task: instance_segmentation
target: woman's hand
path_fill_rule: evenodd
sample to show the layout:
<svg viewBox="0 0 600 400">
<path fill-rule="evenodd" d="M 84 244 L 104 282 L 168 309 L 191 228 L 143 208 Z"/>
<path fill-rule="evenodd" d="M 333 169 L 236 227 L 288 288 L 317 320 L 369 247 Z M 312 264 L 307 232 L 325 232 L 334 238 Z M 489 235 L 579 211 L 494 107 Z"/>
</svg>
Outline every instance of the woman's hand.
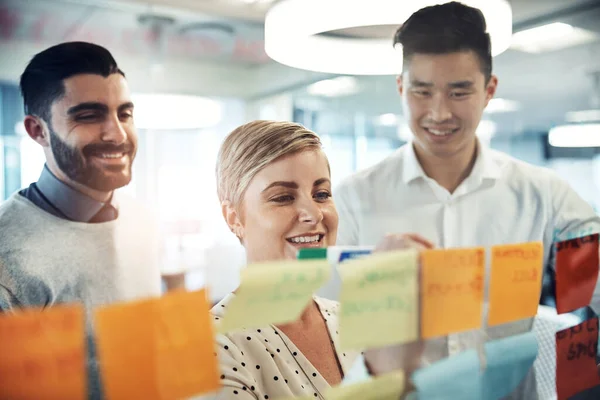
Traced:
<svg viewBox="0 0 600 400">
<path fill-rule="evenodd" d="M 416 249 L 420 251 L 434 248 L 434 244 L 417 234 L 408 233 L 406 234 L 387 234 L 381 242 L 375 248 L 374 252 L 381 252 L 404 249 Z"/>
</svg>

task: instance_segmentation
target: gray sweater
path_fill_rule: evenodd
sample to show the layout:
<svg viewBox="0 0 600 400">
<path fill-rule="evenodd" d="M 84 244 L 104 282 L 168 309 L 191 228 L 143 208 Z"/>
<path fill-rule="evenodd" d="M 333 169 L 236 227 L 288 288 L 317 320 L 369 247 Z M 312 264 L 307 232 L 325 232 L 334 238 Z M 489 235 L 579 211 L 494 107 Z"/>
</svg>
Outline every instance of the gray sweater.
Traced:
<svg viewBox="0 0 600 400">
<path fill-rule="evenodd" d="M 148 213 L 127 197 L 119 196 L 116 201 L 120 216 L 114 221 L 94 224 L 75 222 L 53 216 L 37 207 L 23 196 L 16 194 L 0 205 L 0 312 L 29 307 L 47 307 L 55 304 L 76 302 L 84 304 L 88 314 L 88 330 L 92 325 L 91 312 L 94 307 L 116 302 L 160 295 L 160 274 L 159 270 L 160 244 L 158 232 Z M 100 398 L 95 361 L 93 341 L 90 336 L 90 398 Z"/>
</svg>

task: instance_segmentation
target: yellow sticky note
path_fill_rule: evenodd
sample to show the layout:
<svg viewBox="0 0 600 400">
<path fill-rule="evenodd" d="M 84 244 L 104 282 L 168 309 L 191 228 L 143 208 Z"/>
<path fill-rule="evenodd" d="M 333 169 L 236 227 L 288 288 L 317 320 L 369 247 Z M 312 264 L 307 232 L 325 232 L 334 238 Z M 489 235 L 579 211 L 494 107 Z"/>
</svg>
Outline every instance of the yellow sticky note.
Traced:
<svg viewBox="0 0 600 400">
<path fill-rule="evenodd" d="M 95 314 L 98 354 L 106 396 L 108 400 L 130 399 L 137 398 L 149 400 L 180 399 L 218 390 L 220 386 L 217 359 L 214 354 L 214 333 L 205 290 L 193 292 L 172 292 L 160 298 L 112 305 L 98 309 Z"/>
<path fill-rule="evenodd" d="M 465 249 L 431 250 L 424 251 L 421 255 L 422 268 L 421 301 L 421 337 L 430 338 L 473 329 L 480 328 L 482 323 L 483 290 L 484 280 L 485 248 L 467 248 Z"/>
<path fill-rule="evenodd" d="M 340 345 L 343 350 L 353 350 L 414 341 L 418 338 L 418 254 L 414 249 L 383 253 L 379 253 L 346 262 L 340 265 L 339 269 L 342 280 L 340 299 L 341 306 L 340 321 Z"/>
<path fill-rule="evenodd" d="M 395 371 L 395 372 L 379 376 L 364 382 L 350 385 L 333 387 L 327 390 L 324 397 L 328 400 L 353 400 L 357 399 L 364 400 L 398 400 L 403 392 L 405 384 L 404 379 L 404 373 L 401 371 Z"/>
<path fill-rule="evenodd" d="M 496 246 L 492 248 L 491 276 L 490 287 L 490 306 L 488 318 L 488 325 L 492 326 L 532 317 L 536 314 L 540 297 L 542 278 L 543 254 L 543 246 L 541 242 Z"/>
<path fill-rule="evenodd" d="M 44 310 L 34 309 L 21 311 L 15 314 L 0 314 L 0 399 L 14 399 L 29 400 L 48 399 L 52 400 L 67 399 L 82 400 L 87 398 L 86 375 L 85 327 L 83 306 L 77 305 L 58 305 Z"/>
<path fill-rule="evenodd" d="M 330 277 L 330 268 L 327 260 L 301 260 L 260 263 L 250 265 L 242 270 L 240 287 L 235 296 L 228 305 L 226 313 L 217 328 L 220 333 L 224 333 L 243 328 L 259 327 L 271 324 L 284 324 L 298 319 L 302 312 L 311 301 L 313 293 L 325 283 Z"/>
</svg>

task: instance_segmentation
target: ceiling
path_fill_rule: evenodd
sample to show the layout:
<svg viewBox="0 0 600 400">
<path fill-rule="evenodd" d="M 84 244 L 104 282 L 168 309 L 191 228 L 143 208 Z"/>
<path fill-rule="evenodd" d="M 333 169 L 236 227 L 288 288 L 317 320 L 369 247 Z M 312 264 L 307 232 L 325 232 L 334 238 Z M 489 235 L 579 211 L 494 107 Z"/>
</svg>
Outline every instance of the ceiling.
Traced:
<svg viewBox="0 0 600 400">
<path fill-rule="evenodd" d="M 600 98 L 600 89 L 594 89 L 592 73 L 600 73 L 600 39 L 592 43 L 540 54 L 532 54 L 510 49 L 493 59 L 493 72 L 499 77 L 499 85 L 496 97 L 520 102 L 520 110 L 497 114 L 488 114 L 484 117 L 497 123 L 499 135 L 537 135 L 545 132 L 554 125 L 564 123 L 565 112 L 594 108 L 592 97 Z M 296 88 L 295 93 L 307 107 L 330 110 L 336 113 L 342 113 L 348 116 L 359 114 L 369 117 L 390 113 L 402 115 L 401 102 L 396 89 L 395 76 L 382 76 L 364 77 L 357 77 L 359 89 L 356 94 L 339 97 L 315 99 L 305 88 Z M 567 8 L 564 1 L 541 1 L 514 0 L 512 4 L 515 17 L 515 31 L 553 22 L 563 22 L 595 32 L 600 36 L 600 1 L 569 1 Z M 377 35 L 377 31 L 369 31 L 368 35 Z"/>
<path fill-rule="evenodd" d="M 204 61 L 209 60 L 226 63 L 235 63 L 249 66 L 263 64 L 270 61 L 264 51 L 262 26 L 252 22 L 235 21 L 213 14 L 186 11 L 172 7 L 153 6 L 151 1 L 145 2 L 65 0 L 0 0 L 0 41 L 17 41 L 55 43 L 74 40 L 92 41 L 113 50 L 133 54 L 154 56 L 157 60 L 172 57 Z M 212 3 L 207 0 L 197 0 L 197 3 Z M 228 0 L 218 0 L 225 5 Z"/>
<path fill-rule="evenodd" d="M 253 2 L 246 0 L 102 0 L 98 1 L 88 0 L 70 0 L 74 2 L 88 2 L 112 4 L 138 4 L 160 6 L 170 9 L 176 9 L 185 10 L 228 18 L 254 22 L 262 24 L 266 13 L 271 5 L 279 0 L 258 0 Z M 515 24 L 520 24 L 530 19 L 576 5 L 589 3 L 591 0 L 508 0 L 512 7 Z"/>
<path fill-rule="evenodd" d="M 51 44 L 69 40 L 88 40 L 104 45 L 116 53 L 119 59 L 136 56 L 135 62 L 125 62 L 128 71 L 135 71 L 135 83 L 140 87 L 152 80 L 152 90 L 241 97 L 255 99 L 289 90 L 301 98 L 307 96 L 305 89 L 308 84 L 332 76 L 285 67 L 270 60 L 264 52 L 263 23 L 265 14 L 274 1 L 258 0 L 251 4 L 246 0 L 0 0 L 0 52 L 8 54 L 16 52 L 14 61 L 0 60 L 0 79 L 16 80 L 26 61 L 34 52 Z M 521 102 L 523 111 L 489 117 L 498 121 L 505 132 L 536 132 L 561 122 L 566 111 L 588 108 L 592 93 L 589 72 L 600 69 L 600 41 L 591 44 L 535 55 L 509 50 L 494 59 L 494 70 L 500 81 L 497 96 Z M 586 28 L 600 33 L 600 0 L 512 0 L 514 28 L 518 30 L 555 21 L 559 21 Z M 377 77 L 357 77 L 361 91 L 355 95 L 332 99 L 316 99 L 319 106 L 336 112 L 361 113 L 368 116 L 402 112 L 392 76 Z M 341 32 L 360 36 L 389 35 L 393 26 Z M 151 74 L 152 65 L 166 64 L 171 76 Z M 3 75 L 2 69 L 9 71 Z"/>
</svg>

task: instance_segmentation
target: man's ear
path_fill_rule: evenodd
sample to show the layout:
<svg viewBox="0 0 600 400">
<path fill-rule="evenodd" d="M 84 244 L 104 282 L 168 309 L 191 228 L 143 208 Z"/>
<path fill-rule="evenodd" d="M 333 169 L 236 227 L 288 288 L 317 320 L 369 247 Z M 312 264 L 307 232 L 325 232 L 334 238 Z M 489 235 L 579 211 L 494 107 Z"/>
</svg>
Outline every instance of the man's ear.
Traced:
<svg viewBox="0 0 600 400">
<path fill-rule="evenodd" d="M 229 200 L 225 200 L 221 202 L 222 214 L 228 226 L 233 233 L 237 236 L 240 241 L 242 241 L 244 233 L 243 230 L 243 225 L 240 216 L 236 208 Z"/>
<path fill-rule="evenodd" d="M 496 92 L 498 85 L 498 78 L 494 75 L 492 75 L 486 87 L 486 100 L 485 104 L 486 108 L 489 102 L 494 96 Z"/>
<path fill-rule="evenodd" d="M 398 93 L 399 93 L 402 97 L 404 88 L 403 87 L 402 74 L 400 74 L 396 76 L 396 80 Z"/>
<path fill-rule="evenodd" d="M 39 144 L 44 147 L 50 146 L 49 135 L 49 130 L 45 122 L 40 118 L 36 116 L 30 115 L 26 115 L 24 121 L 24 126 L 27 133 L 31 138 Z"/>
</svg>

